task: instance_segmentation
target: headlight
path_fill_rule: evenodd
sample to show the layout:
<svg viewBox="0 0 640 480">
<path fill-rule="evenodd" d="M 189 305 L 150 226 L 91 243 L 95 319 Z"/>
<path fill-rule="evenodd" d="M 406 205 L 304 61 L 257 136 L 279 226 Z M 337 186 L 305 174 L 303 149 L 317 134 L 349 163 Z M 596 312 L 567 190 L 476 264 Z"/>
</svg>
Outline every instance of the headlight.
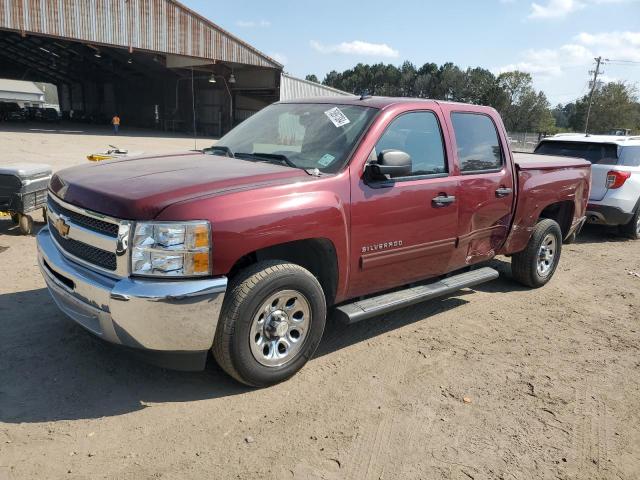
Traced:
<svg viewBox="0 0 640 480">
<path fill-rule="evenodd" d="M 133 238 L 131 250 L 131 271 L 132 275 L 149 276 L 176 277 L 189 277 L 211 275 L 211 269 L 210 259 L 211 253 L 211 231 L 209 222 L 203 221 L 195 222 L 137 222 Z"/>
</svg>

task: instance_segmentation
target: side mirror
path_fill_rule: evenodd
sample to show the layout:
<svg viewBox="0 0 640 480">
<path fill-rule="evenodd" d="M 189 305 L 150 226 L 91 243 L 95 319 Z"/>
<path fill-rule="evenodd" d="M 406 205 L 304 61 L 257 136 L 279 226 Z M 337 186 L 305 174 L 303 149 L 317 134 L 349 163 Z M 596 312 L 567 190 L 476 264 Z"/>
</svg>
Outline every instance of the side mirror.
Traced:
<svg viewBox="0 0 640 480">
<path fill-rule="evenodd" d="M 402 177 L 410 175 L 412 170 L 412 163 L 411 156 L 403 151 L 390 149 L 379 152 L 377 163 L 372 163 L 368 165 L 375 177 L 380 178 L 387 178 L 387 174 L 391 178 L 398 177 Z"/>
</svg>

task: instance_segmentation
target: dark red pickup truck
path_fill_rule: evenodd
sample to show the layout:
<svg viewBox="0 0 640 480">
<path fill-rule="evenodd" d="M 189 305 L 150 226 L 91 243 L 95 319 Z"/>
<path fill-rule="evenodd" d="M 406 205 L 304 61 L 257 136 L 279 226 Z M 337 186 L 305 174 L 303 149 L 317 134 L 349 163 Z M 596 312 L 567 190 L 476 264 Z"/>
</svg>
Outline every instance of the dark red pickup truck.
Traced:
<svg viewBox="0 0 640 480">
<path fill-rule="evenodd" d="M 109 161 L 60 171 L 51 179 L 48 206 L 48 227 L 38 233 L 39 265 L 53 297 L 60 308 L 81 325 L 110 342 L 170 356 L 174 367 L 202 368 L 210 349 L 223 369 L 246 385 L 265 386 L 289 378 L 308 361 L 321 340 L 329 307 L 349 323 L 497 278 L 498 272 L 482 264 L 498 255 L 511 255 L 513 278 L 526 285 L 539 288 L 551 279 L 559 260 L 562 243 L 583 225 L 590 186 L 590 163 L 579 159 L 512 154 L 501 118 L 489 107 L 421 100 L 353 97 L 284 102 L 266 108 L 241 124 L 204 152 Z"/>
</svg>

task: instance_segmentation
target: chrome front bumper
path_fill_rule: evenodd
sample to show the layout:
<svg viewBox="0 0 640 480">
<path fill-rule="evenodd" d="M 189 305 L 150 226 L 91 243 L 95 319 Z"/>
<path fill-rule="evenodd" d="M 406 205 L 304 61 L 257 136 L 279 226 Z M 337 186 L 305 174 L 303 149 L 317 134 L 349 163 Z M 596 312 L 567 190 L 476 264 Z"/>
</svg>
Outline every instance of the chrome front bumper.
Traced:
<svg viewBox="0 0 640 480">
<path fill-rule="evenodd" d="M 57 249 L 48 228 L 43 228 L 37 236 L 39 266 L 54 301 L 62 311 L 89 331 L 109 342 L 139 349 L 167 352 L 206 352 L 212 345 L 227 284 L 226 277 L 192 280 L 155 280 L 124 278 L 113 278 L 91 270 L 68 259 Z"/>
</svg>

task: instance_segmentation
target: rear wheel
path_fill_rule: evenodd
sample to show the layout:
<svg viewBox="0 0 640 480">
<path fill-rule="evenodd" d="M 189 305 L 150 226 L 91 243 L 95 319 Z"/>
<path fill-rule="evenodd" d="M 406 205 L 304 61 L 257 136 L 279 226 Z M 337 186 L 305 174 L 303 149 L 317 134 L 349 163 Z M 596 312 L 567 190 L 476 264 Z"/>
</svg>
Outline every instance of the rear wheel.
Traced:
<svg viewBox="0 0 640 480">
<path fill-rule="evenodd" d="M 19 214 L 15 213 L 11 213 L 13 214 L 10 214 L 11 219 L 14 224 L 18 225 L 19 223 Z"/>
<path fill-rule="evenodd" d="M 248 385 L 262 387 L 278 383 L 291 377 L 306 364 L 315 351 L 321 339 L 326 319 L 326 303 L 323 291 L 317 279 L 307 270 L 297 265 L 280 261 L 268 261 L 259 263 L 238 274 L 234 280 L 225 298 L 213 346 L 213 354 L 219 365 L 230 375 L 239 381 Z"/>
<path fill-rule="evenodd" d="M 514 279 L 526 286 L 537 288 L 547 284 L 553 276 L 559 262 L 562 246 L 562 235 L 560 227 L 553 219 L 543 219 L 536 225 L 526 249 L 512 256 L 512 274 Z"/>
<path fill-rule="evenodd" d="M 631 239 L 635 240 L 640 239 L 640 205 L 636 210 L 634 215 L 629 223 L 620 227 L 620 230 L 623 235 Z"/>
</svg>

